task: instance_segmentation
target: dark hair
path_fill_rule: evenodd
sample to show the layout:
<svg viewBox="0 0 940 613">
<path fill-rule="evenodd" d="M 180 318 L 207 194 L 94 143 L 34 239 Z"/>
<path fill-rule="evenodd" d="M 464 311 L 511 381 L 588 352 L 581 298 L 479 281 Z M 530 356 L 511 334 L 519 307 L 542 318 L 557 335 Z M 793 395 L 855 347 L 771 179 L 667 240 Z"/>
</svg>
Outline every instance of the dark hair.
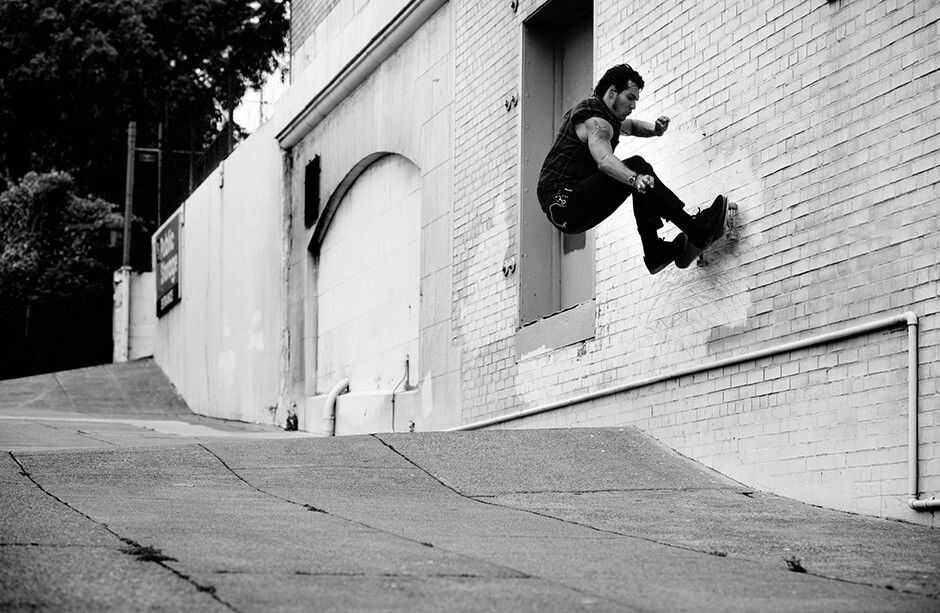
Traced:
<svg viewBox="0 0 940 613">
<path fill-rule="evenodd" d="M 620 64 L 609 69 L 598 82 L 594 90 L 595 96 L 602 99 L 610 87 L 614 86 L 617 92 L 623 91 L 629 86 L 628 82 L 632 81 L 639 89 L 643 88 L 645 84 L 641 75 L 628 64 Z"/>
</svg>

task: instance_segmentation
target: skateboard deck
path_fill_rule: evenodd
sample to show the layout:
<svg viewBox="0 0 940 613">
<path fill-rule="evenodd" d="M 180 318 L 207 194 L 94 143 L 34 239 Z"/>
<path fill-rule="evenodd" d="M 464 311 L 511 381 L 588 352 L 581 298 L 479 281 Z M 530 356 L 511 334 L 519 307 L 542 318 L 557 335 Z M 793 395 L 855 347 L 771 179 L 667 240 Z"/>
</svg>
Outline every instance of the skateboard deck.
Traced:
<svg viewBox="0 0 940 613">
<path fill-rule="evenodd" d="M 677 267 L 681 269 L 687 268 L 697 258 L 697 266 L 707 266 L 709 262 L 709 257 L 717 248 L 717 243 L 723 236 L 727 236 L 729 241 L 737 239 L 734 222 L 738 207 L 736 203 L 729 201 L 727 197 L 723 196 L 723 208 L 713 235 L 709 242 L 703 247 L 698 247 L 688 242 L 685 250 L 675 262 Z"/>
</svg>

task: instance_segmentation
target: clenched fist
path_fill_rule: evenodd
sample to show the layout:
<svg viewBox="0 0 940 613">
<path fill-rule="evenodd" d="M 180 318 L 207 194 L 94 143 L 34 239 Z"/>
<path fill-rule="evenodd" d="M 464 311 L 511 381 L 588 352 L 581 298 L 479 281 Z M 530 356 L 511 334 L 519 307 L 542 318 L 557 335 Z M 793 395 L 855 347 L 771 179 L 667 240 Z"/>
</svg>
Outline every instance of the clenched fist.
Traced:
<svg viewBox="0 0 940 613">
<path fill-rule="evenodd" d="M 668 127 L 670 122 L 670 118 L 666 116 L 660 116 L 655 123 L 654 131 L 656 136 L 660 136 L 666 131 Z"/>
</svg>

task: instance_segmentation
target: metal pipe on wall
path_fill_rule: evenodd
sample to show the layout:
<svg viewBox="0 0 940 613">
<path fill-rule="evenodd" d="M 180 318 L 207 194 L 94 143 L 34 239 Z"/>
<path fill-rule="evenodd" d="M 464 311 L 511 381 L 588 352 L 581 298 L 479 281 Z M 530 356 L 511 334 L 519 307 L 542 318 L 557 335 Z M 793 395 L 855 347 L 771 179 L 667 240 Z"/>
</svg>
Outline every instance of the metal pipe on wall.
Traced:
<svg viewBox="0 0 940 613">
<path fill-rule="evenodd" d="M 344 378 L 333 386 L 328 394 L 324 404 L 323 417 L 326 424 L 326 436 L 335 436 L 335 425 L 336 403 L 338 396 L 343 393 L 348 391 L 349 382 L 349 378 Z"/>
<path fill-rule="evenodd" d="M 448 431 L 463 431 L 480 429 L 536 415 L 671 380 L 811 347 L 825 344 L 900 325 L 906 325 L 908 329 L 909 461 L 908 469 L 911 498 L 908 503 L 911 508 L 919 511 L 940 509 L 940 501 L 934 499 L 922 501 L 918 499 L 918 416 L 919 412 L 918 359 L 918 318 L 915 312 L 909 311 L 902 314 L 854 326 L 840 331 L 818 335 L 803 340 L 787 343 L 725 359 L 686 368 L 681 370 L 595 391 L 552 403 L 448 429 Z"/>
<path fill-rule="evenodd" d="M 910 498 L 907 503 L 914 511 L 935 511 L 940 509 L 940 502 L 935 497 L 928 500 L 919 500 L 919 394 L 919 345 L 918 341 L 919 333 L 918 316 L 911 311 L 905 314 L 908 327 L 909 349 L 908 376 L 909 422 L 909 447 L 908 451 L 909 459 L 909 482 Z"/>
</svg>

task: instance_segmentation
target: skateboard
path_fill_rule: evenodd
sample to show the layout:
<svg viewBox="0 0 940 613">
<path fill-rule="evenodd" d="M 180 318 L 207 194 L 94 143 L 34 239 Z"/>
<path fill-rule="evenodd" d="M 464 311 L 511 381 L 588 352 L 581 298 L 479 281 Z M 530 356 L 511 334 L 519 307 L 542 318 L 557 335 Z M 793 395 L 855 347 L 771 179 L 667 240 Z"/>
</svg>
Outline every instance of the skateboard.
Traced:
<svg viewBox="0 0 940 613">
<path fill-rule="evenodd" d="M 697 258 L 697 265 L 703 267 L 709 264 L 709 255 L 716 251 L 716 244 L 723 236 L 727 236 L 728 241 L 733 241 L 737 239 L 734 222 L 738 207 L 736 203 L 730 202 L 726 196 L 722 196 L 723 209 L 715 228 L 715 231 L 708 243 L 703 247 L 698 247 L 688 242 L 685 250 L 676 260 L 676 266 L 681 269 L 687 268 Z"/>
</svg>

